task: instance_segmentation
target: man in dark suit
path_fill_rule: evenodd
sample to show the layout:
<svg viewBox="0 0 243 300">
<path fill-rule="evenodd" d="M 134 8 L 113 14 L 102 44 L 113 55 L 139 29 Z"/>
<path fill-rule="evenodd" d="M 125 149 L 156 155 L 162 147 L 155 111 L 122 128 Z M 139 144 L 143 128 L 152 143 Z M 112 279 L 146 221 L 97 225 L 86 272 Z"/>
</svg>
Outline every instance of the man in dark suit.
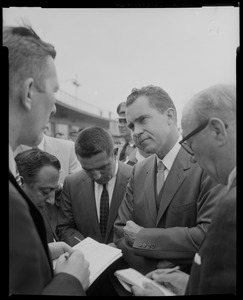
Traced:
<svg viewBox="0 0 243 300">
<path fill-rule="evenodd" d="M 199 250 L 195 255 L 193 264 L 191 270 L 190 276 L 179 270 L 167 273 L 162 270 L 158 270 L 151 272 L 148 276 L 160 283 L 165 284 L 173 289 L 177 294 L 181 294 L 196 295 L 206 295 L 232 294 L 236 295 L 236 90 L 234 86 L 224 85 L 215 85 L 195 95 L 186 105 L 183 111 L 182 122 L 182 128 L 184 137 L 181 144 L 190 155 L 193 162 L 198 162 L 203 169 L 217 182 L 222 184 L 224 188 L 218 195 L 218 202 L 213 214 L 211 224 L 208 229 L 206 236 Z M 135 287 L 132 288 L 135 295 L 144 296 L 159 296 L 163 294 L 153 285 L 149 285 L 142 289 Z"/>
<path fill-rule="evenodd" d="M 118 212 L 118 217 L 114 225 L 114 241 L 117 247 L 122 249 L 124 257 L 130 265 L 144 274 L 159 267 L 163 268 L 178 265 L 189 273 L 194 255 L 197 251 L 204 237 L 216 204 L 214 194 L 218 188 L 212 189 L 215 185 L 199 166 L 190 162 L 190 155 L 178 144 L 181 138 L 177 126 L 176 109 L 173 102 L 167 93 L 159 87 L 149 86 L 139 89 L 134 89 L 127 99 L 126 108 L 126 114 L 128 125 L 141 148 L 147 153 L 156 153 L 134 166 L 130 180 L 127 187 L 125 195 Z"/>
<path fill-rule="evenodd" d="M 60 171 L 61 167 L 60 162 L 55 156 L 45 151 L 43 151 L 38 148 L 31 148 L 21 152 L 16 155 L 15 159 L 19 173 L 21 177 L 21 186 L 24 191 L 36 205 L 42 214 L 46 228 L 47 234 L 47 239 L 48 243 L 58 240 L 57 236 L 51 225 L 51 219 L 47 208 L 47 204 L 53 206 L 55 202 L 55 195 L 58 188 L 58 183 Z"/>
<path fill-rule="evenodd" d="M 25 144 L 31 147 L 38 145 L 42 138 L 43 132 L 50 117 L 56 111 L 55 102 L 55 93 L 59 87 L 54 61 L 56 52 L 53 46 L 41 40 L 30 27 L 3 27 L 3 46 L 8 47 L 9 71 L 9 295 L 29 294 L 84 295 L 89 283 L 89 276 L 88 263 L 80 251 L 73 251 L 71 247 L 63 242 L 47 244 L 45 227 L 43 219 L 39 211 L 15 180 L 17 173 L 13 153 L 20 144 Z M 54 271 L 52 263 L 53 258 L 59 258 Z"/>
<path fill-rule="evenodd" d="M 105 130 L 99 127 L 90 127 L 81 131 L 78 136 L 75 143 L 75 150 L 78 158 L 82 166 L 83 170 L 67 176 L 64 182 L 63 190 L 61 196 L 60 210 L 58 216 L 57 229 L 57 233 L 60 239 L 72 246 L 78 243 L 77 238 L 81 240 L 87 237 L 91 237 L 99 242 L 108 244 L 113 242 L 113 224 L 117 216 L 117 212 L 125 192 L 126 187 L 131 171 L 132 167 L 128 165 L 116 160 L 114 153 L 114 144 L 112 136 Z M 108 199 L 107 208 L 107 220 L 105 220 L 105 229 L 104 236 L 102 236 L 101 220 L 102 216 L 102 196 L 104 189 L 104 185 L 107 192 Z"/>
</svg>

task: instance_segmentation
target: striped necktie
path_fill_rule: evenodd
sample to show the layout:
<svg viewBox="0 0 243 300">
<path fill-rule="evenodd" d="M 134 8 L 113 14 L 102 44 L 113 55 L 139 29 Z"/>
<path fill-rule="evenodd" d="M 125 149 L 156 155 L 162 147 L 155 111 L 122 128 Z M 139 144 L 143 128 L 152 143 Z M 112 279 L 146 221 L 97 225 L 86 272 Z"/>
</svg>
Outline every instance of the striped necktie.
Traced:
<svg viewBox="0 0 243 300">
<path fill-rule="evenodd" d="M 158 196 L 164 183 L 164 172 L 166 168 L 162 161 L 159 161 L 157 167 L 157 194 Z"/>
<path fill-rule="evenodd" d="M 100 228 L 103 240 L 104 241 L 105 241 L 105 237 L 106 231 L 107 223 L 109 212 L 109 196 L 108 192 L 106 188 L 106 187 L 105 183 L 103 186 L 103 190 L 101 195 L 100 204 Z"/>
</svg>

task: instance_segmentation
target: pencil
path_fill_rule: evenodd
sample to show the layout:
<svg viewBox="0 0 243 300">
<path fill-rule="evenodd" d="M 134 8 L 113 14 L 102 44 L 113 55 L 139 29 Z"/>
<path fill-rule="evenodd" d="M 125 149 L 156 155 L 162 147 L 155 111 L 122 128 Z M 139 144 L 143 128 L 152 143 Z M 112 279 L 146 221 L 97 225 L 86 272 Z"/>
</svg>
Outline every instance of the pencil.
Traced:
<svg viewBox="0 0 243 300">
<path fill-rule="evenodd" d="M 81 240 L 75 236 L 73 237 L 80 242 L 81 242 Z"/>
<path fill-rule="evenodd" d="M 165 269 L 167 270 L 163 271 L 163 274 L 167 274 L 172 273 L 172 272 L 180 269 L 180 267 L 178 266 L 173 267 L 175 268 Z"/>
</svg>

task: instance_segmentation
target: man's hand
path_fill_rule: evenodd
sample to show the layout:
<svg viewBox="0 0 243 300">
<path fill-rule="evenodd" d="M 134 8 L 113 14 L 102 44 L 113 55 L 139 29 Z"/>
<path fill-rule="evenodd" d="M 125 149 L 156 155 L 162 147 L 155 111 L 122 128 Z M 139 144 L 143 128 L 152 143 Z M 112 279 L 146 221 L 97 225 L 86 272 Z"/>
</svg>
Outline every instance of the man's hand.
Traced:
<svg viewBox="0 0 243 300">
<path fill-rule="evenodd" d="M 130 220 L 126 222 L 126 226 L 124 226 L 123 230 L 125 238 L 128 244 L 132 246 L 136 238 L 138 233 L 143 227 L 140 226 L 133 222 L 133 221 Z"/>
<path fill-rule="evenodd" d="M 48 245 L 50 252 L 52 260 L 56 259 L 57 258 L 62 254 L 66 252 L 71 253 L 73 250 L 69 245 L 64 242 L 51 242 L 53 243 L 48 243 Z"/>
<path fill-rule="evenodd" d="M 152 279 L 157 282 L 162 284 L 168 288 L 177 295 L 183 295 L 185 294 L 185 290 L 189 279 L 189 275 L 177 269 L 178 270 L 168 269 L 157 269 L 147 274 L 146 277 Z"/>
<path fill-rule="evenodd" d="M 55 267 L 54 272 L 55 275 L 59 273 L 67 273 L 77 278 L 82 285 L 85 291 L 86 291 L 89 286 L 89 275 L 90 277 L 89 265 L 88 261 L 85 259 L 83 254 L 81 251 L 72 249 L 72 252 L 70 253 L 67 252 L 59 256 L 57 263 Z"/>
</svg>

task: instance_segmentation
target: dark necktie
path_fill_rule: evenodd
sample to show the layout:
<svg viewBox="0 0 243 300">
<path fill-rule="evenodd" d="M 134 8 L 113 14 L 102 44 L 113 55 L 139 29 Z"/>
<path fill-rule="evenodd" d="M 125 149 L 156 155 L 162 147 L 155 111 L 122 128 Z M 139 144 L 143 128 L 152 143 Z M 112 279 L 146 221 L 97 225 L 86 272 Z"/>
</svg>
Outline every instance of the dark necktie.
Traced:
<svg viewBox="0 0 243 300">
<path fill-rule="evenodd" d="M 126 142 L 123 147 L 120 153 L 119 161 L 120 160 L 121 161 L 125 160 L 126 156 L 126 149 L 129 143 L 127 142 Z"/>
<path fill-rule="evenodd" d="M 105 183 L 103 186 L 103 190 L 101 195 L 100 204 L 100 228 L 103 239 L 104 240 L 105 240 L 105 236 L 106 232 L 107 223 L 109 212 L 109 195 L 106 188 L 106 187 Z"/>
</svg>

